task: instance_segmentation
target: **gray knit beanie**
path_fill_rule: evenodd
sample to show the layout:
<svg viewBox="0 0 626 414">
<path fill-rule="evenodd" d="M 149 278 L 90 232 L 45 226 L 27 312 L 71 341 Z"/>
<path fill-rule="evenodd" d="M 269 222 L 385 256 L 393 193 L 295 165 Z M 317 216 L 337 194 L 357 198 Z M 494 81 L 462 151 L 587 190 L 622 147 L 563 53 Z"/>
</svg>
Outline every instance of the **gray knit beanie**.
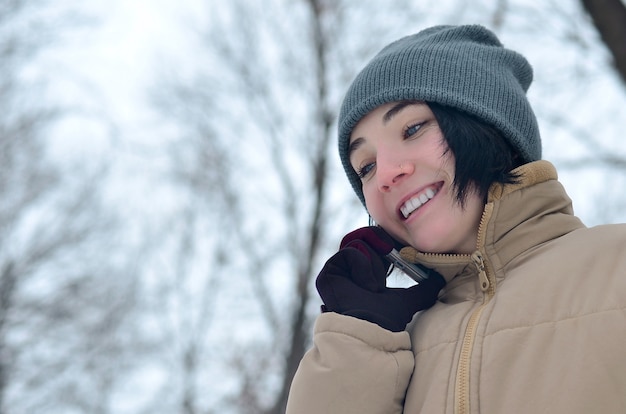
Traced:
<svg viewBox="0 0 626 414">
<path fill-rule="evenodd" d="M 350 163 L 348 151 L 350 136 L 354 127 L 369 112 L 386 103 L 405 100 L 415 100 L 433 102 L 452 107 L 475 116 L 498 129 L 522 158 L 525 163 L 541 159 L 541 141 L 536 119 L 525 94 L 533 78 L 532 68 L 524 57 L 516 52 L 504 48 L 494 33 L 480 25 L 464 26 L 436 26 L 398 40 L 383 48 L 357 76 L 346 94 L 339 115 L 339 154 L 345 171 L 353 188 L 365 206 L 360 180 Z"/>
</svg>

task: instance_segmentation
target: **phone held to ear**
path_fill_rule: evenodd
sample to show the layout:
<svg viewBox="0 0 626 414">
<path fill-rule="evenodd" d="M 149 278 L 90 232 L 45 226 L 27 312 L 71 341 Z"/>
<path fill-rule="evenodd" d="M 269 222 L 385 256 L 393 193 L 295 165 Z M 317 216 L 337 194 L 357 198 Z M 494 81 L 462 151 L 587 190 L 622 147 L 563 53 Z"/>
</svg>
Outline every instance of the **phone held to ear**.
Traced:
<svg viewBox="0 0 626 414">
<path fill-rule="evenodd" d="M 393 238 L 381 227 L 376 225 L 369 226 L 357 229 L 347 234 L 343 239 L 340 245 L 340 249 L 354 242 L 364 242 L 369 246 L 378 254 L 385 257 L 397 268 L 406 274 L 411 278 L 418 283 L 425 280 L 430 276 L 432 271 L 415 264 L 410 263 L 403 259 L 398 251 L 394 246 Z"/>
</svg>

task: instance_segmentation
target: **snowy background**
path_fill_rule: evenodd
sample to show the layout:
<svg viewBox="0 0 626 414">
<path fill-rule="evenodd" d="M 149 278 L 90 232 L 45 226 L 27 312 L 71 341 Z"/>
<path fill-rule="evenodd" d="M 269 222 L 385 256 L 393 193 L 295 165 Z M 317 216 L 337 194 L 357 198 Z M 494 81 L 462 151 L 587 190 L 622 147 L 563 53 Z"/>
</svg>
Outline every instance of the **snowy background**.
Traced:
<svg viewBox="0 0 626 414">
<path fill-rule="evenodd" d="M 355 72 L 386 43 L 434 24 L 482 23 L 495 30 L 505 45 L 526 55 L 536 71 L 529 95 L 540 122 L 546 159 L 553 161 L 580 217 L 589 225 L 626 221 L 626 150 L 621 141 L 626 123 L 626 85 L 611 65 L 612 58 L 579 2 L 463 1 L 231 1 L 162 0 L 20 1 L 0 0 L 1 71 L 0 126 L 3 161 L 0 165 L 0 413 L 279 413 L 294 361 L 309 344 L 310 324 L 320 307 L 312 284 L 316 273 L 344 233 L 367 222 L 367 216 L 351 192 L 336 155 L 334 118 L 342 95 Z"/>
</svg>

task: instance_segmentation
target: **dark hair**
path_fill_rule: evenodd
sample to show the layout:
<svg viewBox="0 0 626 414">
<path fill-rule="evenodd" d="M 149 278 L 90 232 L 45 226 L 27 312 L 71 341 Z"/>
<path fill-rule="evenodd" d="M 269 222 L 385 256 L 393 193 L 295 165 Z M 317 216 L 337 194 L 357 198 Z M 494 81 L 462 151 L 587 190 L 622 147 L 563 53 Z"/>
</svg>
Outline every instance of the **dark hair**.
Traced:
<svg viewBox="0 0 626 414">
<path fill-rule="evenodd" d="M 455 158 L 455 174 L 453 186 L 455 187 L 457 200 L 463 206 L 468 195 L 472 192 L 476 192 L 485 200 L 490 186 L 495 182 L 506 184 L 519 182 L 519 175 L 511 171 L 524 163 L 521 158 L 502 136 L 498 129 L 485 123 L 476 117 L 453 108 L 430 102 L 426 102 L 436 118 L 448 146 Z"/>
</svg>

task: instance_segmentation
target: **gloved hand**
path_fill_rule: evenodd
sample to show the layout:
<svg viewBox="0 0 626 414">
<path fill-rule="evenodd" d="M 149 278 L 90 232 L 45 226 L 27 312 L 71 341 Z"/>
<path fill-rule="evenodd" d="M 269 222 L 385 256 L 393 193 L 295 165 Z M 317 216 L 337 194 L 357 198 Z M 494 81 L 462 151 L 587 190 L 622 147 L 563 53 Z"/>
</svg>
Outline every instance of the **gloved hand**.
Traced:
<svg viewBox="0 0 626 414">
<path fill-rule="evenodd" d="M 384 256 L 389 253 L 394 246 L 393 240 L 382 228 L 371 226 L 356 230 L 345 236 L 341 243 L 339 251 L 327 261 L 316 280 L 316 287 L 324 303 L 322 311 L 330 311 L 355 317 L 375 323 L 384 328 L 396 332 L 404 330 L 416 312 L 428 308 L 435 303 L 439 291 L 445 284 L 443 277 L 433 270 L 428 269 L 429 277 L 417 285 L 407 288 L 386 288 L 387 273 L 391 264 Z"/>
</svg>

